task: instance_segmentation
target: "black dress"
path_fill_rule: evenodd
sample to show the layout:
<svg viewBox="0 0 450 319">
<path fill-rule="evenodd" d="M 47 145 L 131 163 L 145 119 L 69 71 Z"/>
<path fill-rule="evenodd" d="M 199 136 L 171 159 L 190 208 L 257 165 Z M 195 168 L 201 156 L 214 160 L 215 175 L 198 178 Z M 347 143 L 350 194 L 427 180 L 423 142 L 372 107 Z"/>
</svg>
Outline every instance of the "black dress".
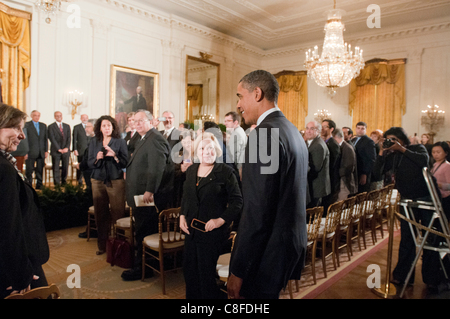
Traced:
<svg viewBox="0 0 450 319">
<path fill-rule="evenodd" d="M 243 201 L 240 189 L 232 168 L 223 163 L 215 163 L 211 173 L 200 181 L 197 187 L 197 172 L 200 164 L 191 165 L 186 172 L 181 209 L 181 214 L 186 217 L 190 234 L 185 236 L 185 248 L 183 258 L 183 266 L 186 285 L 186 299 L 219 299 L 219 289 L 215 281 L 217 261 L 223 246 L 226 242 L 231 222 L 237 219 L 241 212 Z M 195 218 L 205 222 L 221 217 L 226 223 L 213 231 L 204 233 L 191 227 L 191 221 Z"/>
<path fill-rule="evenodd" d="M 2 223 L 2 230 L 0 234 L 0 298 L 5 298 L 14 290 L 20 291 L 31 285 L 31 289 L 48 285 L 41 266 L 49 260 L 49 250 L 44 223 L 40 210 L 37 194 L 29 183 L 25 181 L 15 168 L 6 158 L 4 154 L 0 151 L 0 194 L 1 198 L 0 219 Z M 39 280 L 33 280 L 33 275 L 39 276 Z M 5 290 L 12 285 L 12 290 Z"/>
</svg>

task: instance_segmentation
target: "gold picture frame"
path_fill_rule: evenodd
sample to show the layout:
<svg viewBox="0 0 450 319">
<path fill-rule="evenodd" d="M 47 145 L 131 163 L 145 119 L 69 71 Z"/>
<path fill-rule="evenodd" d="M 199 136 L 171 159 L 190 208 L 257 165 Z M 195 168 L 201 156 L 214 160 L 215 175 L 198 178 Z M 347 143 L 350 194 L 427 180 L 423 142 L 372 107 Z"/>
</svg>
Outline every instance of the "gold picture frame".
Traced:
<svg viewBox="0 0 450 319">
<path fill-rule="evenodd" d="M 157 73 L 130 68 L 116 65 L 111 65 L 110 100 L 110 115 L 118 121 L 119 128 L 121 133 L 125 132 L 127 121 L 127 113 L 134 112 L 140 109 L 145 109 L 151 112 L 155 118 L 158 116 L 159 108 L 159 74 Z M 140 88 L 140 93 L 138 98 L 138 88 Z"/>
</svg>

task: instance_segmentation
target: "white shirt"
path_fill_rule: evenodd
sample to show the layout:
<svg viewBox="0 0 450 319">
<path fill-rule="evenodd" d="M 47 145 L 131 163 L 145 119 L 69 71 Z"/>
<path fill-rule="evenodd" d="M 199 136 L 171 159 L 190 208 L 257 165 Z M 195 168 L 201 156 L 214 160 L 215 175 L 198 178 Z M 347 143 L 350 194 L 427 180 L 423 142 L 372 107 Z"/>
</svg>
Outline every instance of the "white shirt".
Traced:
<svg viewBox="0 0 450 319">
<path fill-rule="evenodd" d="M 263 113 L 258 119 L 257 122 L 257 126 L 259 126 L 264 119 L 270 114 L 276 111 L 280 111 L 281 110 L 277 107 L 273 107 L 275 108 L 272 108 Z"/>
<path fill-rule="evenodd" d="M 170 135 L 175 128 L 174 125 L 171 129 L 167 130 L 164 131 L 163 135 L 165 135 L 170 136 Z"/>
</svg>

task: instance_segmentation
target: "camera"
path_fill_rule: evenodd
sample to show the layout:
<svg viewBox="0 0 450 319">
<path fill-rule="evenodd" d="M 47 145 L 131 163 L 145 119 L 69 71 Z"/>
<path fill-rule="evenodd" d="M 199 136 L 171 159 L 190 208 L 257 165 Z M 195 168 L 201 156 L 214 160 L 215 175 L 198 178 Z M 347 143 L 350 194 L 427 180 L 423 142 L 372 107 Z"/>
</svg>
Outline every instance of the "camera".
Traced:
<svg viewBox="0 0 450 319">
<path fill-rule="evenodd" d="M 159 116 L 158 121 L 163 122 L 167 120 L 166 117 L 160 117 Z"/>
<path fill-rule="evenodd" d="M 107 152 L 109 152 L 104 148 L 106 147 L 102 147 L 101 152 L 102 152 L 104 157 L 106 157 Z"/>
<path fill-rule="evenodd" d="M 395 142 L 390 139 L 385 139 L 383 143 L 383 148 L 389 148 L 395 144 Z"/>
</svg>

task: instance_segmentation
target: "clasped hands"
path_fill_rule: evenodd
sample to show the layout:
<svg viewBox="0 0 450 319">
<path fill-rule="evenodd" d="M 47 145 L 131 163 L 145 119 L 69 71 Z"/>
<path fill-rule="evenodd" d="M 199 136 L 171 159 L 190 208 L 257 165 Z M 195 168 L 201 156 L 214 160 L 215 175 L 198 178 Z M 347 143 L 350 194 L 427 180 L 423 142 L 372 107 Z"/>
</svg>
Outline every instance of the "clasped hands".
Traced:
<svg viewBox="0 0 450 319">
<path fill-rule="evenodd" d="M 211 219 L 206 223 L 205 228 L 206 232 L 208 232 L 221 227 L 225 222 L 225 220 L 219 217 L 220 218 L 215 219 Z M 184 215 L 180 215 L 180 227 L 185 233 L 189 235 L 190 234 L 188 225 L 187 224 L 186 219 Z"/>
<path fill-rule="evenodd" d="M 106 146 L 104 147 L 107 152 L 105 156 L 102 151 L 98 152 L 97 156 L 97 160 L 104 159 L 104 157 L 115 157 L 116 155 L 116 153 L 108 146 Z"/>
</svg>

